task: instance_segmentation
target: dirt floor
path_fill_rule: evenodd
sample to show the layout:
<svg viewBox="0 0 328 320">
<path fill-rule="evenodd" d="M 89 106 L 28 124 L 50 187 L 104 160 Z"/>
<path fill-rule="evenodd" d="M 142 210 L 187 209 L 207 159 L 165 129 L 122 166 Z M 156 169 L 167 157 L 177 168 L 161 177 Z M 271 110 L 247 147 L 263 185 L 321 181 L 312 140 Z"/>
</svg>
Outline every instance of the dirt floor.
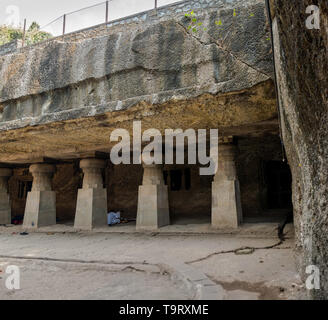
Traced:
<svg viewBox="0 0 328 320">
<path fill-rule="evenodd" d="M 251 234 L 174 234 L 156 233 L 150 234 L 113 232 L 109 233 L 97 232 L 52 232 L 21 234 L 18 229 L 1 227 L 0 232 L 0 299 L 172 299 L 191 299 L 195 297 L 192 291 L 162 269 L 162 264 L 170 265 L 179 270 L 179 265 L 187 265 L 196 271 L 202 272 L 210 280 L 224 288 L 224 299 L 305 299 L 304 287 L 295 269 L 292 250 L 294 241 L 291 237 L 276 247 L 280 240 L 269 233 L 255 236 Z M 21 289 L 12 291 L 7 289 L 5 285 L 7 275 L 5 271 L 7 265 L 16 265 L 20 267 Z M 264 249 L 234 252 L 234 250 L 245 246 Z"/>
</svg>

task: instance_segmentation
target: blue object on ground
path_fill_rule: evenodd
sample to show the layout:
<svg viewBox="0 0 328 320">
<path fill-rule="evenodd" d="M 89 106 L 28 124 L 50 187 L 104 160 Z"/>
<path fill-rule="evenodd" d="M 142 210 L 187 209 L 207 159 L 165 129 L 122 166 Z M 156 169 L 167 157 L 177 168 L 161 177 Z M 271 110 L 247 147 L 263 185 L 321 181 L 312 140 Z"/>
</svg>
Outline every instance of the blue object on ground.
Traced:
<svg viewBox="0 0 328 320">
<path fill-rule="evenodd" d="M 108 225 L 112 225 L 119 224 L 121 221 L 120 212 L 114 213 L 116 212 L 109 212 L 107 216 L 108 224 Z"/>
</svg>

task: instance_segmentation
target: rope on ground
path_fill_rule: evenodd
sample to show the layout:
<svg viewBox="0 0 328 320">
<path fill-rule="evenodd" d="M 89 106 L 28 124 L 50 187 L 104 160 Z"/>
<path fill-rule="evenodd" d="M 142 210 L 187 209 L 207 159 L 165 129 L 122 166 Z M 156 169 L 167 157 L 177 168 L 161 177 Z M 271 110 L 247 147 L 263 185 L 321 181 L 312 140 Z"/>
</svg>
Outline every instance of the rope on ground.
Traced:
<svg viewBox="0 0 328 320">
<path fill-rule="evenodd" d="M 202 258 L 186 262 L 186 264 L 192 264 L 194 263 L 203 261 L 208 259 L 216 255 L 223 254 L 233 253 L 236 255 L 244 255 L 253 254 L 256 250 L 260 250 L 271 249 L 275 248 L 281 245 L 285 241 L 281 240 L 277 243 L 269 246 L 261 247 L 241 247 L 236 249 L 223 251 L 215 252 L 208 255 Z"/>
<path fill-rule="evenodd" d="M 284 243 L 285 239 L 284 229 L 287 224 L 292 216 L 293 216 L 293 212 L 291 210 L 286 216 L 286 217 L 282 223 L 278 225 L 278 236 L 280 240 L 279 242 L 269 246 L 261 247 L 243 247 L 231 250 L 215 252 L 206 256 L 205 257 L 190 261 L 184 263 L 188 264 L 192 264 L 194 263 L 203 261 L 208 259 L 216 255 L 223 254 L 233 253 L 236 255 L 246 255 L 253 254 L 256 250 L 260 250 L 271 249 L 279 247 L 280 245 Z"/>
</svg>

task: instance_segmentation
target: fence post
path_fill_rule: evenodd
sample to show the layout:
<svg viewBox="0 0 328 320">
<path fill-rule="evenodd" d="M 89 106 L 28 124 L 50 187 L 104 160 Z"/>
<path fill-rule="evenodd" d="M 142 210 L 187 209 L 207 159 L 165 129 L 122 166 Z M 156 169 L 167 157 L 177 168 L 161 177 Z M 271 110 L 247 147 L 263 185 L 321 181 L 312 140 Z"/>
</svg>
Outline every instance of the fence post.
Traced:
<svg viewBox="0 0 328 320">
<path fill-rule="evenodd" d="M 106 21 L 104 22 L 108 23 L 109 17 L 109 1 L 106 1 L 106 19 L 105 17 Z"/>
<path fill-rule="evenodd" d="M 157 10 L 157 4 L 158 0 L 155 0 L 155 10 Z"/>
<path fill-rule="evenodd" d="M 66 27 L 66 14 L 64 14 L 63 17 L 63 35 L 65 35 Z"/>
<path fill-rule="evenodd" d="M 24 22 L 23 34 L 22 43 L 23 48 L 25 44 L 26 32 L 26 19 L 25 17 Z"/>
</svg>

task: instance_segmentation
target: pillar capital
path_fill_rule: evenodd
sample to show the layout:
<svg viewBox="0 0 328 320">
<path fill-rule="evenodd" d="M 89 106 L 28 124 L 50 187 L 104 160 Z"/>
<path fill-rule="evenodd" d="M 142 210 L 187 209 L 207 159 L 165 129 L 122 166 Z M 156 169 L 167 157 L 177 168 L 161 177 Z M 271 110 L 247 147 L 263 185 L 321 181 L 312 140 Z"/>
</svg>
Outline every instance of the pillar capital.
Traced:
<svg viewBox="0 0 328 320">
<path fill-rule="evenodd" d="M 32 191 L 51 191 L 52 189 L 51 184 L 51 180 L 53 175 L 57 168 L 53 165 L 47 164 L 34 164 L 30 166 L 29 170 L 33 176 L 33 180 Z"/>
<path fill-rule="evenodd" d="M 106 165 L 106 161 L 102 159 L 98 159 L 94 158 L 95 159 L 84 159 L 80 161 L 80 167 L 83 171 L 84 175 L 83 182 L 83 189 L 89 189 L 93 188 L 95 189 L 99 188 L 103 188 L 103 184 L 102 169 L 104 169 Z"/>
<path fill-rule="evenodd" d="M 237 149 L 235 145 L 231 144 L 219 144 L 218 153 L 219 151 L 218 158 L 218 170 L 214 178 L 214 181 L 231 180 L 237 180 L 237 176 L 235 162 L 236 155 L 237 153 Z"/>
<path fill-rule="evenodd" d="M 164 166 L 165 165 L 153 164 L 148 164 L 144 163 L 142 164 L 143 168 L 155 168 L 163 170 Z"/>
<path fill-rule="evenodd" d="M 143 185 L 164 185 L 163 169 L 163 165 L 159 165 L 153 164 L 151 165 L 143 164 L 144 171 L 143 178 Z"/>
<path fill-rule="evenodd" d="M 32 174 L 33 176 L 33 173 L 50 174 L 55 172 L 56 168 L 54 165 L 48 164 L 32 164 L 29 168 L 29 170 Z"/>
<path fill-rule="evenodd" d="M 107 191 L 104 187 L 102 171 L 106 166 L 106 161 L 102 159 L 92 158 L 88 158 L 80 161 L 80 167 L 83 171 L 84 175 L 83 180 L 83 187 L 78 192 L 76 211 L 74 226 L 76 229 L 89 230 L 93 229 L 95 227 L 102 227 L 107 225 Z"/>
<path fill-rule="evenodd" d="M 228 143 L 229 144 L 225 143 L 223 144 L 219 144 L 219 160 L 228 161 L 234 161 L 237 153 L 237 148 L 235 145 Z"/>
<path fill-rule="evenodd" d="M 91 168 L 97 169 L 101 169 L 105 168 L 106 164 L 106 161 L 102 159 L 90 158 L 86 159 L 84 159 L 80 161 L 80 168 L 83 170 Z"/>
<path fill-rule="evenodd" d="M 24 220 L 23 224 L 24 228 L 37 228 L 56 224 L 56 193 L 52 189 L 52 177 L 56 170 L 55 165 L 42 163 L 40 164 L 32 164 L 29 169 L 33 177 L 32 190 L 28 193 L 26 202 Z"/>
</svg>

